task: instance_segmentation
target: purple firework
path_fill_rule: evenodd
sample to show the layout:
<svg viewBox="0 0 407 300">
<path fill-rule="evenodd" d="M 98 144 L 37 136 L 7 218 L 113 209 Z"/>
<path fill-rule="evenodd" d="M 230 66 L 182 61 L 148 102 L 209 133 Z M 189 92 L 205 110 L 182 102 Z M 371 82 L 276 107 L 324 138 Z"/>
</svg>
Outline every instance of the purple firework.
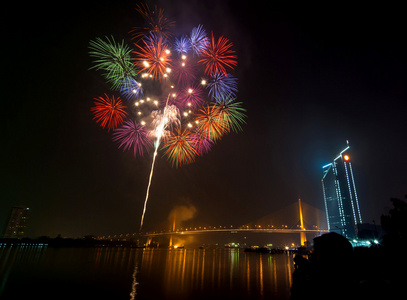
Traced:
<svg viewBox="0 0 407 300">
<path fill-rule="evenodd" d="M 226 76 L 220 73 L 213 73 L 211 81 L 207 84 L 207 88 L 209 88 L 209 95 L 212 99 L 216 98 L 220 98 L 228 96 L 231 97 L 236 97 L 237 89 L 237 78 L 234 78 L 232 75 L 228 74 Z"/>
<path fill-rule="evenodd" d="M 148 148 L 152 146 L 153 143 L 150 137 L 149 131 L 143 126 L 139 124 L 135 121 L 129 120 L 130 121 L 125 121 L 123 126 L 115 130 L 113 134 L 113 140 L 119 142 L 119 148 L 123 147 L 123 151 L 128 150 L 133 146 L 134 156 L 137 156 L 137 152 L 139 155 L 143 155 L 145 148 L 148 152 Z"/>
<path fill-rule="evenodd" d="M 203 133 L 204 132 L 198 130 L 194 130 L 191 135 L 192 139 L 192 144 L 197 151 L 199 155 L 209 152 L 213 144 L 213 143 L 214 142 L 207 138 L 207 135 Z"/>
<path fill-rule="evenodd" d="M 202 25 L 198 25 L 198 26 L 192 29 L 190 38 L 191 44 L 192 49 L 195 54 L 200 55 L 201 53 L 206 47 L 209 42 L 209 40 L 207 36 L 206 35 L 206 31 L 204 30 Z"/>
</svg>

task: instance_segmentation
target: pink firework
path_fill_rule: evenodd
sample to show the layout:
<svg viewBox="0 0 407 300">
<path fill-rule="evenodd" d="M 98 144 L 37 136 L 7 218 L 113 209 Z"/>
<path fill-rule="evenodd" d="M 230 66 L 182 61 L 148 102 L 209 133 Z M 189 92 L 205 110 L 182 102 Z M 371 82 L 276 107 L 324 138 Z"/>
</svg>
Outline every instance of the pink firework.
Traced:
<svg viewBox="0 0 407 300">
<path fill-rule="evenodd" d="M 137 156 L 137 152 L 139 155 L 143 155 L 145 149 L 148 151 L 153 144 L 149 131 L 143 126 L 139 124 L 135 121 L 125 121 L 123 126 L 115 130 L 113 134 L 113 140 L 119 142 L 119 148 L 123 147 L 123 151 L 129 149 L 133 147 L 134 156 Z"/>
<path fill-rule="evenodd" d="M 213 142 L 209 139 L 207 137 L 202 131 L 196 130 L 191 134 L 192 140 L 192 144 L 196 150 L 199 155 L 205 154 L 205 153 L 209 152 L 213 144 Z"/>
<path fill-rule="evenodd" d="M 194 108 L 199 106 L 203 103 L 204 99 L 204 92 L 202 88 L 199 84 L 195 84 L 191 86 L 184 88 L 181 92 L 180 99 L 180 103 L 186 108 Z"/>
</svg>

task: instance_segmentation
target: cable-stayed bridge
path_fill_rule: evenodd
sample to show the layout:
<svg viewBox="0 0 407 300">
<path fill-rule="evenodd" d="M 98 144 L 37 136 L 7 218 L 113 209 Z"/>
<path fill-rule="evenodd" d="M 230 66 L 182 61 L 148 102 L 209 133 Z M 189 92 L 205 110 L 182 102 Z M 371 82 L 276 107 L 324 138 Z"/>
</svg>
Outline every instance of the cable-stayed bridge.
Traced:
<svg viewBox="0 0 407 300">
<path fill-rule="evenodd" d="M 224 232 L 235 233 L 242 232 L 265 233 L 300 233 L 301 245 L 306 244 L 306 233 L 321 234 L 327 232 L 326 227 L 327 226 L 321 227 L 321 223 L 323 224 L 324 216 L 323 218 L 324 212 L 309 205 L 302 202 L 300 198 L 297 202 L 264 217 L 254 222 L 251 222 L 238 227 L 230 226 L 205 226 L 184 228 L 180 227 L 176 228 L 176 221 L 174 218 L 172 229 L 167 231 L 153 232 L 148 232 L 143 235 L 147 237 L 147 245 L 151 242 L 152 238 L 160 236 L 191 235 L 205 234 L 219 232 Z"/>
<path fill-rule="evenodd" d="M 139 234 L 132 234 L 108 236 L 104 236 L 105 239 L 125 239 L 137 237 L 143 237 L 147 238 L 147 245 L 150 244 L 153 238 L 162 236 L 166 236 L 170 237 L 170 244 L 171 246 L 172 237 L 208 234 L 213 233 L 286 233 L 294 233 L 300 235 L 301 245 L 306 244 L 306 234 L 311 233 L 317 235 L 328 232 L 327 230 L 325 213 L 323 211 L 305 203 L 298 199 L 298 201 L 281 209 L 276 211 L 257 220 L 237 227 L 232 225 L 224 226 L 197 226 L 183 227 L 181 223 L 174 217 L 168 230 L 152 231 Z"/>
</svg>

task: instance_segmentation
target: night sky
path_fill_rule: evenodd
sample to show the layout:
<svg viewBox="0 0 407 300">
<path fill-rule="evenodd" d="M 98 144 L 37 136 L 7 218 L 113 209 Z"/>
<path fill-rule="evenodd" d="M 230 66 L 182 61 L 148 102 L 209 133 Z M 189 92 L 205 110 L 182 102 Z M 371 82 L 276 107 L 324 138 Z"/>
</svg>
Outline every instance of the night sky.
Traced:
<svg viewBox="0 0 407 300">
<path fill-rule="evenodd" d="M 321 184 L 322 166 L 330 161 L 350 142 L 353 167 L 364 221 L 380 223 L 380 214 L 389 212 L 391 197 L 403 198 L 407 191 L 406 93 L 407 67 L 405 33 L 407 22 L 401 8 L 390 4 L 355 6 L 354 1 L 323 2 L 317 4 L 283 1 L 192 1 L 148 1 L 164 8 L 168 18 L 176 21 L 175 35 L 189 34 L 193 27 L 202 24 L 207 31 L 229 38 L 234 44 L 239 64 L 234 73 L 238 79 L 238 99 L 244 103 L 248 117 L 242 132 L 229 134 L 216 144 L 208 154 L 197 158 L 195 163 L 175 169 L 162 155 L 158 155 L 145 222 L 145 231 L 169 227 L 167 219 L 171 210 L 177 205 L 190 205 L 196 207 L 196 215 L 191 224 L 241 226 L 292 204 L 300 197 L 304 202 L 324 210 Z M 44 235 L 78 237 L 89 234 L 96 235 L 137 232 L 153 153 L 135 159 L 131 152 L 124 152 L 111 140 L 112 136 L 94 122 L 90 110 L 94 98 L 111 91 L 99 73 L 92 70 L 88 50 L 89 40 L 112 35 L 118 40 L 123 39 L 131 46 L 129 31 L 132 27 L 142 25 L 142 20 L 134 8 L 139 1 L 88 1 L 80 3 L 68 2 L 17 4 L 2 8 L 1 44 L 1 123 L 2 131 L 0 180 L 0 229 L 3 230 L 12 205 L 27 205 L 32 213 L 27 234 L 32 237 Z"/>
</svg>

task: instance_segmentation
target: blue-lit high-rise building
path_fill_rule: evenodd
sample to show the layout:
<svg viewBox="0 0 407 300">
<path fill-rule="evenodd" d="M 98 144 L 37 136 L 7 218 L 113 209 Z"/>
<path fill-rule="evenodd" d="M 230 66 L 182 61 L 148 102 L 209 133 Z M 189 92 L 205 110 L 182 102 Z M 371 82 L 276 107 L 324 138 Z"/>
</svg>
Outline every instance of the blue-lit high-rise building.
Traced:
<svg viewBox="0 0 407 300">
<path fill-rule="evenodd" d="M 362 220 L 353 171 L 352 167 L 349 142 L 347 140 L 347 146 L 336 156 L 332 162 L 323 166 L 323 173 L 322 184 L 324 200 L 328 226 L 328 230 L 332 232 L 336 232 L 350 239 L 353 239 L 357 237 L 357 225 L 362 223 Z"/>
</svg>

